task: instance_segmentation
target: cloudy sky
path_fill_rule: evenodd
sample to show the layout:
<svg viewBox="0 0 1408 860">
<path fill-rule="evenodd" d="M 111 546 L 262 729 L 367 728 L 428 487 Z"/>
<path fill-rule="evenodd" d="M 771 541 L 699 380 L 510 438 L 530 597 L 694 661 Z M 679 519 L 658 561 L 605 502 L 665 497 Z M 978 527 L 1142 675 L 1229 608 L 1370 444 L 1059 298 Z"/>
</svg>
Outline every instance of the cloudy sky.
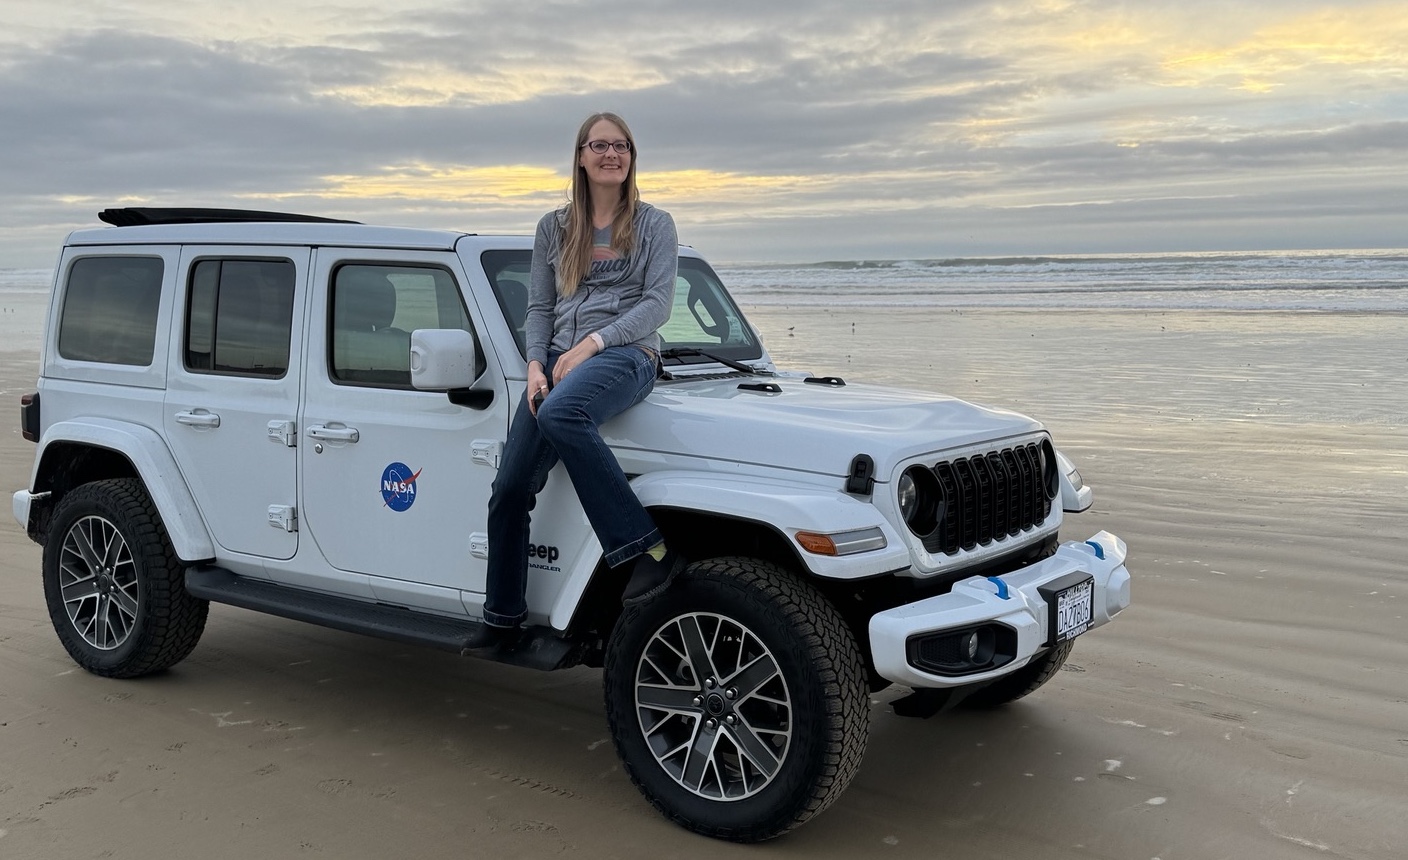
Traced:
<svg viewBox="0 0 1408 860">
<path fill-rule="evenodd" d="M 63 235 L 111 205 L 206 205 L 297 211 L 393 224 L 520 232 L 564 198 L 575 128 L 594 109 L 616 110 L 628 119 L 639 143 L 642 196 L 674 213 L 683 240 L 722 262 L 1185 250 L 1408 247 L 1408 2 L 1017 0 L 551 0 L 323 0 L 0 0 L 0 266 L 50 266 Z"/>
</svg>

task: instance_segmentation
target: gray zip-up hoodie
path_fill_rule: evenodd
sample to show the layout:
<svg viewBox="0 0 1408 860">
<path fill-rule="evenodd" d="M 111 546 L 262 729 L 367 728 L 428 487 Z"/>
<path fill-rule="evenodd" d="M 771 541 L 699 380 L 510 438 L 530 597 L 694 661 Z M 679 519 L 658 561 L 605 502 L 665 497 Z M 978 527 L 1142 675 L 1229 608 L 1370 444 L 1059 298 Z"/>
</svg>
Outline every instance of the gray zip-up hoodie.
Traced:
<svg viewBox="0 0 1408 860">
<path fill-rule="evenodd" d="M 657 331 L 668 319 L 672 310 L 678 262 L 678 239 L 673 219 L 666 211 L 639 202 L 635 215 L 635 245 L 622 266 L 587 275 L 570 298 L 559 297 L 556 287 L 556 274 L 567 213 L 566 207 L 548 213 L 538 222 L 532 258 L 528 307 L 525 325 L 527 359 L 540 361 L 546 368 L 548 351 L 565 352 L 592 332 L 598 332 L 606 347 L 635 344 L 658 353 L 662 345 Z"/>
</svg>

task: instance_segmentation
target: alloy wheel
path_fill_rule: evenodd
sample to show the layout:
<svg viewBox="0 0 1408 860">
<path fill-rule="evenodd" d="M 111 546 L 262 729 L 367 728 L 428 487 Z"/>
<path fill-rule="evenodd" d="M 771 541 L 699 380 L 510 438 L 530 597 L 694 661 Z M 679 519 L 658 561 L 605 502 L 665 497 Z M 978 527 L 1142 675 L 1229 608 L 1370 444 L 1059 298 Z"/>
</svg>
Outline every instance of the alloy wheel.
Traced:
<svg viewBox="0 0 1408 860">
<path fill-rule="evenodd" d="M 710 800 L 734 801 L 753 796 L 772 782 L 786 758 L 793 734 L 793 702 L 787 683 L 772 652 L 754 632 L 727 616 L 710 613 L 690 613 L 673 618 L 654 633 L 641 653 L 635 676 L 635 702 L 639 724 L 645 740 L 660 767 L 687 791 Z"/>
<path fill-rule="evenodd" d="M 59 562 L 59 580 L 64 608 L 74 628 L 86 643 L 99 650 L 109 651 L 122 647 L 134 630 L 139 607 L 137 571 L 132 552 L 122 534 L 113 523 L 100 516 L 86 516 L 76 521 L 64 537 Z"/>
</svg>

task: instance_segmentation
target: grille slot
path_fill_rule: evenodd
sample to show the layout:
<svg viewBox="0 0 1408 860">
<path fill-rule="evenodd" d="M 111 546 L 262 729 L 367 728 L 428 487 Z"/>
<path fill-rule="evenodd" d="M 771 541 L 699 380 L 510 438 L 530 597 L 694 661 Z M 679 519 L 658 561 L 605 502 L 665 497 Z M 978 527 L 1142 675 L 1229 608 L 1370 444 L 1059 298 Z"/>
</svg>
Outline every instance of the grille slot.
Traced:
<svg viewBox="0 0 1408 860">
<path fill-rule="evenodd" d="M 921 540 L 927 550 L 951 555 L 1015 537 L 1045 521 L 1050 513 L 1052 501 L 1047 492 L 1048 482 L 1046 474 L 1055 465 L 1043 442 L 1034 442 L 1001 450 L 938 463 L 932 468 L 943 494 L 937 526 Z"/>
</svg>

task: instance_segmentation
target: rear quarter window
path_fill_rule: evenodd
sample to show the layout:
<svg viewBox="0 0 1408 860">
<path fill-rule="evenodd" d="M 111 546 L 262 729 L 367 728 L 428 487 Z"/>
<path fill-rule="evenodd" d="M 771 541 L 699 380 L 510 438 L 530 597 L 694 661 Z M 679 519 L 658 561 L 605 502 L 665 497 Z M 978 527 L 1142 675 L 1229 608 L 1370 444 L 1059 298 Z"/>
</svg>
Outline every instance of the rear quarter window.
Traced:
<svg viewBox="0 0 1408 860">
<path fill-rule="evenodd" d="M 208 259 L 199 261 L 191 268 L 186 319 L 185 367 L 192 372 L 271 377 L 281 377 L 288 371 L 296 274 L 295 265 L 289 260 Z"/>
<path fill-rule="evenodd" d="M 113 256 L 79 258 L 69 268 L 58 332 L 58 352 L 64 359 L 136 366 L 149 366 L 153 359 L 164 268 L 163 259 L 156 257 Z"/>
</svg>

